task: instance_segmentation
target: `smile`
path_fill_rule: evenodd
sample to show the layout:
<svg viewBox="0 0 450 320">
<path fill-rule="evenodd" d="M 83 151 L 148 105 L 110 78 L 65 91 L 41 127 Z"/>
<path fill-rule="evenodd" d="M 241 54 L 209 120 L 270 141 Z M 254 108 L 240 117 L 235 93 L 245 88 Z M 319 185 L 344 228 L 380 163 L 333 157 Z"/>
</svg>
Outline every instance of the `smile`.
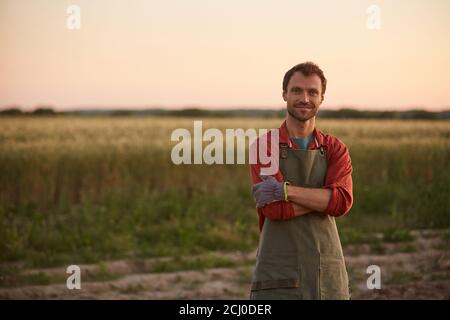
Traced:
<svg viewBox="0 0 450 320">
<path fill-rule="evenodd" d="M 304 110 L 312 109 L 312 107 L 300 106 L 295 106 L 296 109 L 306 109 Z"/>
</svg>

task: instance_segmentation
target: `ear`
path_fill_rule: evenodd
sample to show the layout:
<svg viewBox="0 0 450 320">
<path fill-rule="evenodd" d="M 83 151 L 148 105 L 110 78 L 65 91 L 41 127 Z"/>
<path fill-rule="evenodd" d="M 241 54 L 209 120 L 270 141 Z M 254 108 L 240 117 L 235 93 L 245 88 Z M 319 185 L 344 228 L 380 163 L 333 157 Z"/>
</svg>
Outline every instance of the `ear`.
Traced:
<svg viewBox="0 0 450 320">
<path fill-rule="evenodd" d="M 287 101 L 287 93 L 288 92 L 284 91 L 282 93 L 283 100 L 286 101 Z"/>
</svg>

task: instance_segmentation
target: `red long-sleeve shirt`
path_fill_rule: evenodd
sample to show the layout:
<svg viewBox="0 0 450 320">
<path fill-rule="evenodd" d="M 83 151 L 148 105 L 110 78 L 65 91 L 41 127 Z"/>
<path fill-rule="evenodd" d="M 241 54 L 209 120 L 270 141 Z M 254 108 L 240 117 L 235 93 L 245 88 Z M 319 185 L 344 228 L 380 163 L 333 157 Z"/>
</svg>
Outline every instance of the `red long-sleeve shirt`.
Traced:
<svg viewBox="0 0 450 320">
<path fill-rule="evenodd" d="M 350 209 L 353 203 L 352 182 L 352 165 L 348 149 L 345 144 L 334 136 L 324 133 L 315 127 L 313 134 L 317 139 L 320 146 L 321 144 L 326 152 L 328 167 L 324 186 L 321 188 L 327 188 L 331 190 L 331 196 L 327 207 L 324 213 L 337 217 L 345 215 Z M 294 208 L 291 202 L 276 201 L 257 209 L 259 217 L 259 226 L 261 231 L 267 215 L 272 219 L 279 220 L 291 219 L 294 215 Z M 299 148 L 296 144 L 290 141 L 285 120 L 279 129 L 279 142 L 288 144 L 295 148 Z M 252 184 L 254 184 L 262 181 L 259 175 L 261 166 L 258 159 L 257 164 L 250 164 Z M 309 144 L 308 149 L 312 150 L 317 148 L 314 137 Z M 277 173 L 274 177 L 279 181 L 283 181 L 283 177 L 279 169 Z M 269 151 L 270 149 L 270 134 L 259 138 L 259 139 L 266 138 Z"/>
</svg>

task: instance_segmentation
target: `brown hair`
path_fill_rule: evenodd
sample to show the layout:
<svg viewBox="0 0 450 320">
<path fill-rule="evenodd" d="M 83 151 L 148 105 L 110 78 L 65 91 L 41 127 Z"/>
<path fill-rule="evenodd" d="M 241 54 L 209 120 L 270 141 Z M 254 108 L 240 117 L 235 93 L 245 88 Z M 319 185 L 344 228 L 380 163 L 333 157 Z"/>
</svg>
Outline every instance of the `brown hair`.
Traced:
<svg viewBox="0 0 450 320">
<path fill-rule="evenodd" d="M 289 70 L 286 73 L 283 80 L 283 92 L 286 92 L 288 84 L 291 78 L 295 72 L 300 72 L 305 76 L 307 77 L 311 75 L 315 74 L 320 78 L 322 86 L 322 97 L 325 95 L 327 81 L 324 75 L 322 70 L 319 67 L 319 66 L 312 62 L 303 62 L 305 63 L 298 64 L 293 67 Z"/>
</svg>

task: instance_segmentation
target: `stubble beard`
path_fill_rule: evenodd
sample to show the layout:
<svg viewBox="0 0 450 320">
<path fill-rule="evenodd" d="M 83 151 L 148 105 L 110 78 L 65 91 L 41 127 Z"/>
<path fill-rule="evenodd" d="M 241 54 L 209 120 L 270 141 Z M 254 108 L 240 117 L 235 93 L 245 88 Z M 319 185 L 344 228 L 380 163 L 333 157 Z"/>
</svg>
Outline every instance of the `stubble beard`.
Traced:
<svg viewBox="0 0 450 320">
<path fill-rule="evenodd" d="M 290 116 L 297 120 L 301 122 L 305 122 L 316 116 L 317 112 L 317 107 L 314 105 L 312 105 L 313 108 L 309 110 L 309 112 L 304 115 L 306 116 L 303 116 L 296 114 L 297 113 L 292 111 L 295 110 L 295 107 L 293 106 L 289 108 L 288 106 L 287 111 L 288 112 Z"/>
</svg>

